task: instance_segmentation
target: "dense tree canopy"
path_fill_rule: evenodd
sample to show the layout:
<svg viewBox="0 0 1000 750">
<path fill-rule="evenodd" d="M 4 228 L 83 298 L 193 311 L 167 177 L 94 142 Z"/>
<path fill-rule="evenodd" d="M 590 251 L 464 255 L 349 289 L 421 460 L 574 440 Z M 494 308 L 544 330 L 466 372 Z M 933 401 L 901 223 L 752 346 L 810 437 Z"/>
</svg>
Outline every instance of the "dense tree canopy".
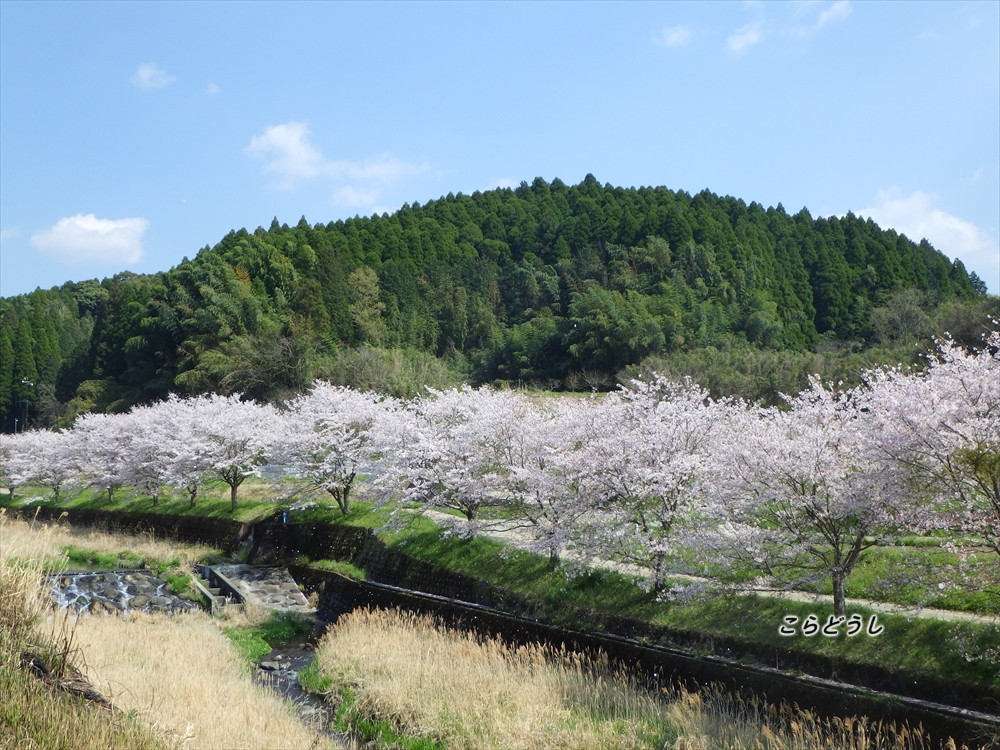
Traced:
<svg viewBox="0 0 1000 750">
<path fill-rule="evenodd" d="M 970 301 L 984 295 L 982 281 L 923 241 L 919 244 L 854 215 L 814 219 L 805 209 L 795 214 L 704 191 L 694 196 L 662 187 L 622 188 L 602 185 L 590 174 L 576 187 L 538 178 L 517 188 L 448 196 L 424 205 L 405 205 L 394 214 L 311 225 L 303 218 L 293 228 L 273 221 L 268 229 L 234 231 L 169 271 L 148 275 L 123 274 L 0 300 L 0 430 L 13 431 L 15 419 L 37 426 L 92 410 L 118 411 L 174 393 L 239 392 L 263 400 L 302 390 L 314 377 L 332 377 L 350 367 L 339 360 L 363 348 L 399 357 L 439 385 L 451 385 L 425 359 L 434 356 L 474 381 L 518 380 L 577 387 L 611 384 L 617 372 L 648 357 L 695 351 L 707 347 L 810 351 L 827 339 L 873 342 L 928 333 L 928 308 L 953 300 Z"/>
</svg>

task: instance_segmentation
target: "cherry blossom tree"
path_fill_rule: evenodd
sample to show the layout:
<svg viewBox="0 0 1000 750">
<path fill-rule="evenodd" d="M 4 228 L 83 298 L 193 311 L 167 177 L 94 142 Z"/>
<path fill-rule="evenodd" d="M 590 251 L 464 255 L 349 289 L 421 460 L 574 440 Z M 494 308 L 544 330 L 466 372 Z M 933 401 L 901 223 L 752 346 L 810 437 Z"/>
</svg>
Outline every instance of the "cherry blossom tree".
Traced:
<svg viewBox="0 0 1000 750">
<path fill-rule="evenodd" d="M 128 415 L 88 413 L 78 417 L 71 431 L 72 443 L 76 452 L 76 463 L 81 476 L 94 488 L 106 493 L 109 504 L 113 501 L 115 492 L 128 483 L 130 466 L 133 459 L 131 444 L 136 434 L 131 425 Z"/>
<path fill-rule="evenodd" d="M 241 400 L 239 395 L 224 396 L 213 394 L 191 399 L 188 405 L 195 415 L 194 423 L 189 425 L 195 446 L 195 455 L 204 460 L 209 473 L 219 477 L 230 486 L 231 509 L 235 510 L 237 506 L 238 487 L 250 476 L 259 476 L 261 468 L 268 463 L 270 454 L 278 437 L 276 430 L 279 423 L 274 407 Z"/>
<path fill-rule="evenodd" d="M 74 443 L 74 435 L 69 431 L 32 430 L 18 434 L 15 446 L 15 454 L 12 467 L 12 479 L 16 485 L 36 485 L 48 488 L 53 491 L 54 500 L 58 503 L 64 490 L 79 483 L 78 452 Z"/>
<path fill-rule="evenodd" d="M 884 405 L 885 429 L 890 436 L 884 446 L 888 454 L 910 470 L 919 490 L 929 490 L 935 501 L 934 513 L 928 518 L 929 524 L 981 537 L 996 553 L 1000 555 L 1000 331 L 994 330 L 986 338 L 981 349 L 970 352 L 948 340 L 938 341 L 938 351 L 930 356 L 927 372 L 906 375 L 897 371 L 871 374 L 873 394 Z"/>
<path fill-rule="evenodd" d="M 831 578 L 835 615 L 845 615 L 845 583 L 864 551 L 915 519 L 917 512 L 909 498 L 901 466 L 883 453 L 877 402 L 866 388 L 837 392 L 813 379 L 808 389 L 787 400 L 787 409 L 766 409 L 756 416 L 751 413 L 729 420 L 729 447 L 719 455 L 720 494 L 714 496 L 704 516 L 713 523 L 712 545 L 731 570 L 758 570 L 765 582 L 794 586 Z"/>
<path fill-rule="evenodd" d="M 632 381 L 627 388 L 609 395 L 605 403 L 599 431 L 595 433 L 589 446 L 591 481 L 599 494 L 592 542 L 603 555 L 645 567 L 651 572 L 647 584 L 657 593 L 661 592 L 670 573 L 689 572 L 690 554 L 684 543 L 686 533 L 700 514 L 705 494 L 713 489 L 709 479 L 712 464 L 710 460 L 719 448 L 719 438 L 733 405 L 728 401 L 713 401 L 707 392 L 689 380 L 678 384 L 656 374 L 644 381 Z"/>
<path fill-rule="evenodd" d="M 428 396 L 416 400 L 400 417 L 405 422 L 403 438 L 395 440 L 393 479 L 403 485 L 403 502 L 416 502 L 424 510 L 458 511 L 466 520 L 461 533 L 468 535 L 475 533 L 475 525 L 486 511 L 506 506 L 510 501 L 509 495 L 497 489 L 503 484 L 499 475 L 504 469 L 499 455 L 513 438 L 511 414 L 519 409 L 518 397 L 508 391 L 494 391 L 488 388 L 474 389 L 467 386 L 460 389 L 433 391 Z"/>
<path fill-rule="evenodd" d="M 167 471 L 167 484 L 186 493 L 191 507 L 196 505 L 201 484 L 212 466 L 212 453 L 201 438 L 199 427 L 202 418 L 198 409 L 199 401 L 172 396 L 168 400 L 156 405 L 158 414 L 164 418 L 170 430 L 165 444 L 170 460 Z"/>
<path fill-rule="evenodd" d="M 19 455 L 17 447 L 17 436 L 13 434 L 0 433 L 0 485 L 7 490 L 10 502 L 15 499 L 15 491 L 18 485 L 18 465 Z"/>
<path fill-rule="evenodd" d="M 553 568 L 559 564 L 564 550 L 576 540 L 580 521 L 593 504 L 588 482 L 592 456 L 586 449 L 588 442 L 598 429 L 599 402 L 595 399 L 583 401 L 559 399 L 540 402 L 520 397 L 510 408 L 497 415 L 494 440 L 497 469 L 492 475 L 495 495 L 506 498 L 507 529 L 523 529 L 529 536 L 528 548 L 548 557 Z"/>
<path fill-rule="evenodd" d="M 372 431 L 383 412 L 394 407 L 393 401 L 372 393 L 364 393 L 318 381 L 309 392 L 291 401 L 286 412 L 280 415 L 283 425 L 278 449 L 281 462 L 286 463 L 293 474 L 306 480 L 316 488 L 328 492 L 334 499 L 343 515 L 348 515 L 351 490 L 358 472 L 375 458 L 378 447 Z"/>
<path fill-rule="evenodd" d="M 128 431 L 130 437 L 127 444 L 129 452 L 126 468 L 127 484 L 150 497 L 154 506 L 158 506 L 160 493 L 164 486 L 174 485 L 188 492 L 193 507 L 202 472 L 208 470 L 206 466 L 196 467 L 195 456 L 184 455 L 192 445 L 180 420 L 171 418 L 172 410 L 176 416 L 175 406 L 180 403 L 176 398 L 173 402 L 161 402 L 146 406 L 138 406 L 120 417 L 123 421 L 123 429 Z M 190 495 L 193 486 L 194 496 Z"/>
<path fill-rule="evenodd" d="M 141 416 L 141 423 L 149 429 L 148 438 L 137 443 L 138 455 L 148 462 L 149 482 L 159 476 L 170 486 L 186 492 L 193 508 L 202 482 L 208 477 L 215 476 L 226 482 L 230 488 L 231 509 L 236 510 L 239 486 L 249 477 L 259 475 L 261 469 L 268 461 L 272 447 L 279 436 L 275 431 L 279 423 L 274 408 L 240 400 L 239 396 L 206 395 L 201 397 L 184 399 L 174 396 L 135 413 Z"/>
</svg>

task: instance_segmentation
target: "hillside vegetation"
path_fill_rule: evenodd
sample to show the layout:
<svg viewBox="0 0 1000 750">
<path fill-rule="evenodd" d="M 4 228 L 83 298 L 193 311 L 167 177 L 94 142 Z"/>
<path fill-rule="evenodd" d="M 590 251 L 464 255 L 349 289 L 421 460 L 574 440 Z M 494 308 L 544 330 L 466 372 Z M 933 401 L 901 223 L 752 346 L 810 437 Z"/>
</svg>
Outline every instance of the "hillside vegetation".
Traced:
<svg viewBox="0 0 1000 750">
<path fill-rule="evenodd" d="M 817 218 L 702 191 L 694 196 L 662 187 L 624 188 L 602 185 L 590 174 L 577 186 L 537 178 L 531 184 L 404 206 L 394 214 L 311 225 L 303 218 L 294 228 L 274 221 L 267 230 L 237 230 L 166 272 L 80 282 L 0 300 L 0 430 L 11 432 L 16 421 L 34 426 L 66 422 L 88 410 L 116 411 L 176 393 L 239 392 L 264 400 L 300 389 L 316 377 L 412 396 L 422 384 L 445 386 L 461 380 L 530 382 L 550 388 L 588 389 L 610 386 L 619 372 L 654 357 L 657 369 L 716 381 L 712 388 L 768 400 L 776 390 L 804 385 L 804 373 L 861 369 L 874 362 L 912 358 L 915 344 L 945 328 L 974 342 L 979 332 L 973 322 L 997 304 L 979 278 L 931 247 L 856 216 Z"/>
</svg>

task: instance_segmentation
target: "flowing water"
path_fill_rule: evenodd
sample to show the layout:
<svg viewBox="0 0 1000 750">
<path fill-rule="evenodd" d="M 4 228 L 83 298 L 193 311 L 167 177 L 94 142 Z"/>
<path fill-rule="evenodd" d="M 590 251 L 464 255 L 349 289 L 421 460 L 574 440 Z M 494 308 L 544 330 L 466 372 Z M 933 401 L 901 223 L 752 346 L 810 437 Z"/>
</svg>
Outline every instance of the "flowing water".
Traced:
<svg viewBox="0 0 1000 750">
<path fill-rule="evenodd" d="M 147 570 L 130 570 L 126 571 L 89 571 L 65 572 L 51 576 L 52 586 L 51 590 L 53 601 L 62 608 L 73 608 L 80 612 L 124 613 L 129 610 L 166 613 L 189 612 L 199 607 L 196 603 L 175 595 L 170 591 L 168 582 L 153 575 Z"/>
</svg>

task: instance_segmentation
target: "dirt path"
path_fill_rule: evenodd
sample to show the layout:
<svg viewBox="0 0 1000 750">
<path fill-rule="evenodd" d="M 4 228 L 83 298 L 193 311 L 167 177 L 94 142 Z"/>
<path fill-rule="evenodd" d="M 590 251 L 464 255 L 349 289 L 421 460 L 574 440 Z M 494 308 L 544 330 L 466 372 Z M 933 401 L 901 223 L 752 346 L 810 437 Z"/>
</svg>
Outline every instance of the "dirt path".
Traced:
<svg viewBox="0 0 1000 750">
<path fill-rule="evenodd" d="M 1000 616 L 901 605 L 864 599 L 850 598 L 847 603 L 868 608 L 875 612 L 913 617 L 921 617 L 949 621 L 1000 625 Z M 481 535 L 522 549 L 530 549 L 531 537 L 527 529 L 502 522 L 496 522 L 481 530 Z M 809 603 L 832 604 L 833 596 L 800 591 L 788 591 L 768 589 L 754 589 L 745 593 Z M 641 566 L 607 560 L 591 559 L 586 562 L 593 567 L 606 569 L 632 576 L 647 577 L 649 572 Z M 425 511 L 424 515 L 438 523 L 448 523 L 456 520 L 455 516 L 437 511 Z M 583 561 L 583 557 L 570 550 L 562 555 L 566 560 Z M 675 577 L 695 581 L 706 581 L 710 579 L 679 575 Z"/>
</svg>

